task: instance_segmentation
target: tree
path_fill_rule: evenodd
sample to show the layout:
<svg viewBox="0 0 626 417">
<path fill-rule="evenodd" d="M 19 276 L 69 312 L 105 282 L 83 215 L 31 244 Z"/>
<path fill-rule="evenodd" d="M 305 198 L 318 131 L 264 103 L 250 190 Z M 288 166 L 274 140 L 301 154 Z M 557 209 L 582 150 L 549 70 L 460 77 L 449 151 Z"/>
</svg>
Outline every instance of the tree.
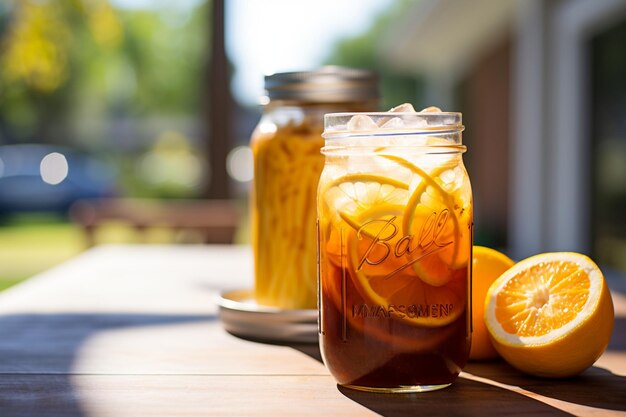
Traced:
<svg viewBox="0 0 626 417">
<path fill-rule="evenodd" d="M 369 69 L 379 72 L 383 108 L 388 109 L 401 103 L 408 102 L 420 105 L 424 94 L 424 85 L 422 79 L 415 74 L 398 72 L 386 64 L 385 60 L 381 59 L 377 48 L 380 40 L 389 29 L 395 20 L 413 4 L 407 0 L 398 0 L 384 13 L 378 16 L 371 28 L 363 34 L 353 37 L 344 39 L 338 42 L 325 61 L 328 64 Z"/>
<path fill-rule="evenodd" d="M 205 3 L 173 22 L 182 9 L 163 10 L 117 10 L 106 0 L 12 0 L 0 10 L 0 140 L 48 142 L 55 143 L 77 141 L 77 123 L 86 118 L 101 121 L 100 126 L 108 125 L 105 121 L 122 115 L 136 117 L 159 114 L 177 115 L 196 112 L 199 101 L 198 86 L 207 44 Z M 106 136 L 105 132 L 90 132 L 89 140 L 96 141 Z"/>
</svg>

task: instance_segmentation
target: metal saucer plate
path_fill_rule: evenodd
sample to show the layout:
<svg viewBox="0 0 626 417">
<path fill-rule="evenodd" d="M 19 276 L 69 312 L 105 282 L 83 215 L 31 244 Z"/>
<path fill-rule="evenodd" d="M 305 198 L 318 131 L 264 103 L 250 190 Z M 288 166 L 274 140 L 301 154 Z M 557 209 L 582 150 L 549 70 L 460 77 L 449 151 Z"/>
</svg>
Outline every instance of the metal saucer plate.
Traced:
<svg viewBox="0 0 626 417">
<path fill-rule="evenodd" d="M 226 331 L 240 337 L 274 342 L 293 343 L 318 343 L 318 330 L 317 323 L 318 315 L 317 310 L 290 310 L 258 305 L 254 299 L 252 290 L 236 290 L 224 292 L 216 301 L 219 307 L 221 320 Z"/>
</svg>

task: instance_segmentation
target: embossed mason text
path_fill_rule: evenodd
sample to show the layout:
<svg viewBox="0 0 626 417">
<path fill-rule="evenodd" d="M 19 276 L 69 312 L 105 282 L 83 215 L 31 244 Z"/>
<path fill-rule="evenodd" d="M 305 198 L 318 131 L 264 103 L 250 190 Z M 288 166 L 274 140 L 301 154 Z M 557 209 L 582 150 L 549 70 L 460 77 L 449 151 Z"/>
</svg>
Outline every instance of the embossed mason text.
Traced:
<svg viewBox="0 0 626 417">
<path fill-rule="evenodd" d="M 422 317 L 427 317 L 436 318 L 449 316 L 454 308 L 454 304 L 410 304 L 406 305 L 402 304 L 377 305 L 359 304 L 352 305 L 352 317 L 373 318 L 402 318 L 407 317 L 411 318 Z"/>
</svg>

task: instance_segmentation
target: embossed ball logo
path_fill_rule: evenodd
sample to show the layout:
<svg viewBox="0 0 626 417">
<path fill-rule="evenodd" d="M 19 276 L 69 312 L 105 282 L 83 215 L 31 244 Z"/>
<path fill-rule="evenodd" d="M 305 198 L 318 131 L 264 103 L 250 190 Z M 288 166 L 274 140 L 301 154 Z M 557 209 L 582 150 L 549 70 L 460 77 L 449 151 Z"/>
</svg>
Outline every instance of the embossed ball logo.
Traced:
<svg viewBox="0 0 626 417">
<path fill-rule="evenodd" d="M 426 257 L 454 243 L 453 241 L 443 241 L 442 235 L 450 216 L 449 209 L 444 209 L 439 212 L 433 212 L 429 215 L 421 226 L 419 233 L 415 234 L 407 234 L 396 240 L 396 236 L 400 233 L 400 227 L 395 224 L 398 216 L 393 216 L 388 219 L 377 219 L 366 222 L 357 231 L 358 240 L 369 239 L 370 243 L 364 253 L 360 255 L 357 271 L 361 271 L 365 264 L 373 266 L 380 265 L 391 256 L 398 258 L 406 257 L 408 261 L 384 277 L 388 279 Z"/>
</svg>

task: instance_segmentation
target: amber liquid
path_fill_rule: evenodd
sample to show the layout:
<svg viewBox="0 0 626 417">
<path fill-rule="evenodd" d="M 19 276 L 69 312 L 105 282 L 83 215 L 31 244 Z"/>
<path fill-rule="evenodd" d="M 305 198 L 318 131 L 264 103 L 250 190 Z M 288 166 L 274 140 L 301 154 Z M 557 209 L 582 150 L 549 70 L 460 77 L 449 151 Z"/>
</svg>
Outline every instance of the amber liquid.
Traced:
<svg viewBox="0 0 626 417">
<path fill-rule="evenodd" d="M 318 205 L 320 341 L 324 362 L 339 384 L 365 389 L 388 391 L 415 391 L 435 389 L 453 383 L 469 357 L 471 324 L 470 288 L 471 282 L 472 214 L 471 187 L 459 156 L 439 155 L 411 159 L 384 154 L 351 159 L 350 165 L 338 158 L 335 166 L 331 157 L 320 181 Z"/>
<path fill-rule="evenodd" d="M 352 280 L 358 278 L 347 269 L 336 266 L 327 260 L 320 265 L 321 278 L 320 299 L 320 340 L 322 355 L 325 363 L 339 384 L 375 388 L 391 388 L 409 386 L 442 385 L 452 383 L 466 364 L 470 347 L 469 319 L 466 308 L 453 322 L 441 327 L 426 327 L 413 324 L 398 318 L 387 308 L 371 308 L 371 302 L 361 297 Z M 457 279 L 467 279 L 468 269 L 456 270 Z M 369 305 L 366 313 L 363 305 Z"/>
</svg>

